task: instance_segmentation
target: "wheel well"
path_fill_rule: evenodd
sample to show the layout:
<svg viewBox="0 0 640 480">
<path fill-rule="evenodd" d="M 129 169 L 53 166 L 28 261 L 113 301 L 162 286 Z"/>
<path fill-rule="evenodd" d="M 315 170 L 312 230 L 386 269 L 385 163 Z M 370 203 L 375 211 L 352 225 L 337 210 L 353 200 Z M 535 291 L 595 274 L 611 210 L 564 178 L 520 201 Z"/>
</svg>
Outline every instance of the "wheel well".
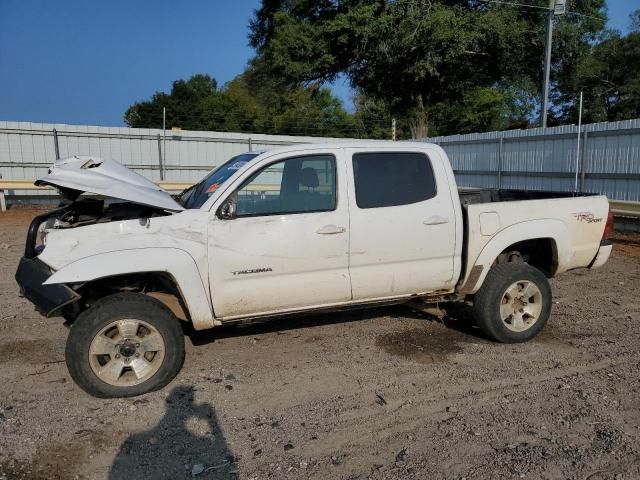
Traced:
<svg viewBox="0 0 640 480">
<path fill-rule="evenodd" d="M 537 268 L 550 278 L 554 275 L 557 269 L 557 251 L 555 243 L 552 238 L 540 238 L 521 241 L 509 246 L 499 254 L 494 263 L 495 264 L 501 264 L 513 262 L 518 262 L 527 263 Z"/>
<path fill-rule="evenodd" d="M 185 302 L 174 278 L 165 272 L 144 272 L 112 276 L 98 279 L 76 286 L 75 290 L 81 295 L 81 299 L 70 307 L 64 316 L 69 320 L 73 320 L 77 315 L 91 306 L 96 300 L 118 292 L 133 292 L 145 294 L 156 299 L 168 307 L 178 319 L 190 321 L 189 313 Z"/>
</svg>

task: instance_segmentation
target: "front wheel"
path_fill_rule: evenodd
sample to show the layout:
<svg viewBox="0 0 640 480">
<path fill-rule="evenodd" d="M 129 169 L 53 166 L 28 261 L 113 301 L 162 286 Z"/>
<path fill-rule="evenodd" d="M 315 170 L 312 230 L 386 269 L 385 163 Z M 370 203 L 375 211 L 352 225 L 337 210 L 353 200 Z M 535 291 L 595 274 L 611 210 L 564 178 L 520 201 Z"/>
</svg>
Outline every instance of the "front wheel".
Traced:
<svg viewBox="0 0 640 480">
<path fill-rule="evenodd" d="M 65 359 L 71 377 L 86 392 L 96 397 L 107 398 L 135 396 L 159 389 L 166 385 L 177 375 L 184 361 L 184 338 L 179 322 L 168 308 L 156 299 L 137 293 L 118 293 L 101 299 L 80 315 L 72 325 L 66 346 Z"/>
<path fill-rule="evenodd" d="M 525 263 L 508 263 L 494 266 L 488 273 L 482 286 L 474 298 L 474 316 L 478 325 L 485 334 L 500 342 L 507 343 L 523 342 L 534 338 L 544 326 L 550 316 L 552 297 L 549 281 L 541 271 Z"/>
</svg>

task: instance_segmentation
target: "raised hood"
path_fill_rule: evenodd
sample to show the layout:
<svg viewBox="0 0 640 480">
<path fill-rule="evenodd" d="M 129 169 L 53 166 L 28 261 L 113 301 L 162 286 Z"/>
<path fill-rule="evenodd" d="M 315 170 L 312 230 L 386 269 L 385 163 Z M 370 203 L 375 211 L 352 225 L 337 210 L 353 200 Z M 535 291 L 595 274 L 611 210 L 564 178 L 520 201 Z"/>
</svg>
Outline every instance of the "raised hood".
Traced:
<svg viewBox="0 0 640 480">
<path fill-rule="evenodd" d="M 173 199 L 168 192 L 144 177 L 132 171 L 115 161 L 89 156 L 75 156 L 56 161 L 49 170 L 46 176 L 37 180 L 34 185 L 49 185 L 79 194 L 85 192 L 173 211 L 185 210 L 184 208 Z"/>
</svg>

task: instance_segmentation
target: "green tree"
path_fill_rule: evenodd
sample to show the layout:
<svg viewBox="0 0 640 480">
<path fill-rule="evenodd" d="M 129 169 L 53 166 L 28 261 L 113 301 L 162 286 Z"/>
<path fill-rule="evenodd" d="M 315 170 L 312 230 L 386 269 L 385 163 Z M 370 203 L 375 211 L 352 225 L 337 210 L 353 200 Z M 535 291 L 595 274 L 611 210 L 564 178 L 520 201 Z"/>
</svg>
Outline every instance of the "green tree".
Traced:
<svg viewBox="0 0 640 480">
<path fill-rule="evenodd" d="M 609 32 L 606 38 L 592 47 L 590 54 L 581 58 L 576 69 L 576 73 L 573 98 L 567 100 L 569 106 L 565 117 L 566 121 L 577 121 L 578 105 L 575 100 L 579 91 L 583 91 L 584 95 L 583 119 L 587 122 L 610 121 L 638 118 L 640 114 L 640 9 L 631 16 L 632 29 L 625 37 L 616 31 Z"/>
<path fill-rule="evenodd" d="M 199 107 L 204 99 L 219 96 L 216 80 L 205 74 L 195 74 L 188 80 L 177 80 L 172 83 L 171 93 L 156 92 L 149 101 L 138 102 L 128 108 L 124 115 L 125 123 L 131 127 L 146 128 L 162 128 L 163 108 L 167 108 L 167 126 L 181 126 L 186 129 L 196 129 L 200 124 Z"/>
<path fill-rule="evenodd" d="M 522 105 L 521 99 L 532 97 L 531 85 L 541 85 L 544 42 L 544 10 L 469 0 L 381 0 L 374 2 L 359 0 L 263 0 L 250 25 L 250 42 L 258 54 L 253 65 L 287 85 L 302 82 L 329 82 L 344 73 L 361 95 L 382 101 L 391 115 L 404 117 L 413 137 L 426 136 L 430 128 L 442 133 L 457 133 L 509 126 Z M 575 60 L 587 53 L 589 45 L 602 29 L 602 21 L 573 15 L 557 21 L 554 54 L 554 85 L 562 85 L 561 78 L 572 77 Z M 573 4 L 574 12 L 592 16 L 603 16 L 604 0 L 581 0 Z M 512 95 L 513 85 L 525 85 L 530 88 L 519 97 Z M 547 0 L 536 0 L 528 3 L 547 6 Z"/>
<path fill-rule="evenodd" d="M 260 78 L 249 71 L 238 76 L 221 88 L 217 87 L 215 79 L 203 74 L 194 75 L 189 80 L 174 80 L 170 93 L 157 92 L 148 100 L 137 102 L 128 108 L 124 117 L 128 126 L 142 128 L 162 128 L 162 108 L 166 108 L 167 128 L 178 127 L 191 130 L 210 130 L 320 136 L 363 136 L 364 132 L 358 126 L 353 115 L 345 111 L 341 101 L 333 96 L 329 90 L 316 84 L 307 86 L 298 85 L 283 87 L 266 78 Z"/>
</svg>

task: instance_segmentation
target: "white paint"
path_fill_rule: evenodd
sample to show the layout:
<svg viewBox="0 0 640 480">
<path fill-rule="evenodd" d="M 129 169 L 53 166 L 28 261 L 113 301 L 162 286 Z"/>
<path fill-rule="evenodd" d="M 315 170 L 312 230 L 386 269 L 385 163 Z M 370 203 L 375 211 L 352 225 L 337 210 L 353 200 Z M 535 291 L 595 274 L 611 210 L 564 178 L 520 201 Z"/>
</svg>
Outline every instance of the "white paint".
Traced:
<svg viewBox="0 0 640 480">
<path fill-rule="evenodd" d="M 490 236 L 495 234 L 499 230 L 500 226 L 500 218 L 497 212 L 493 211 L 489 212 L 484 212 L 480 213 L 479 218 L 481 233 L 484 236 Z"/>
<path fill-rule="evenodd" d="M 80 283 L 120 274 L 149 272 L 164 272 L 173 277 L 182 294 L 195 328 L 211 328 L 214 324 L 213 310 L 210 302 L 208 272 L 207 245 L 207 228 L 209 212 L 198 210 L 187 210 L 173 215 L 152 218 L 147 221 L 132 220 L 95 224 L 77 228 L 48 230 L 45 249 L 38 257 L 56 271 L 46 283 Z"/>
<path fill-rule="evenodd" d="M 201 209 L 183 211 L 152 219 L 119 221 L 48 231 L 46 247 L 39 258 L 57 271 L 46 283 L 79 283 L 120 274 L 163 271 L 175 279 L 196 329 L 208 328 L 226 320 L 381 301 L 431 293 L 453 292 L 461 274 L 463 245 L 466 259 L 466 276 L 476 264 L 484 268 L 472 291 L 477 291 L 497 256 L 507 247 L 524 239 L 551 238 L 557 254 L 557 273 L 580 267 L 595 266 L 605 263 L 611 248 L 599 247 L 609 205 L 604 196 L 475 204 L 468 206 L 466 241 L 463 231 L 463 215 L 452 170 L 443 150 L 433 144 L 398 142 L 348 142 L 287 147 L 261 154 L 238 170 L 234 176 L 218 188 Z M 334 211 L 310 213 L 250 217 L 222 220 L 215 215 L 219 207 L 247 178 L 273 162 L 306 154 L 334 154 L 337 168 L 337 205 Z M 399 151 L 424 152 L 432 162 L 438 195 L 426 201 L 394 207 L 360 209 L 356 206 L 352 167 L 352 154 L 362 152 Z M 112 191 L 101 177 L 83 181 L 95 194 L 98 186 L 110 197 L 123 185 L 129 201 L 149 190 L 146 184 L 135 186 L 124 175 Z M 580 212 L 592 214 L 588 222 Z M 85 173 L 73 171 L 72 179 Z"/>
<path fill-rule="evenodd" d="M 517 201 L 468 205 L 468 236 L 466 240 L 467 258 L 464 283 L 468 279 L 472 266 L 483 265 L 483 272 L 470 293 L 475 293 L 480 287 L 489 269 L 499 254 L 511 245 L 521 241 L 535 239 L 552 239 L 555 247 L 558 265 L 555 274 L 559 274 L 571 269 L 589 266 L 598 251 L 609 209 L 608 202 L 605 196 L 590 196 L 584 197 Z M 488 211 L 497 211 L 500 217 L 501 229 L 492 236 L 482 236 L 479 222 L 480 214 Z M 579 212 L 590 212 L 597 221 L 591 223 L 579 217 Z"/>
<path fill-rule="evenodd" d="M 374 148 L 375 152 L 413 152 L 424 153 L 429 158 L 433 170 L 437 188 L 436 196 L 427 200 L 406 205 L 378 208 L 359 209 L 355 201 L 352 155 L 372 150 L 371 147 L 346 148 L 350 202 L 350 270 L 353 299 L 358 300 L 424 293 L 436 290 L 452 290 L 456 283 L 459 272 L 454 272 L 454 260 L 460 253 L 456 251 L 457 226 L 461 228 L 460 205 L 458 199 L 451 196 L 451 189 L 456 187 L 448 179 L 447 175 L 450 168 L 443 151 L 435 146 L 410 144 L 397 142 Z"/>
<path fill-rule="evenodd" d="M 156 207 L 173 211 L 180 211 L 184 208 L 171 198 L 170 194 L 149 180 L 114 161 L 90 156 L 75 156 L 56 161 L 51 167 L 48 174 L 35 182 L 36 185 L 48 185 L 62 187 L 82 192 L 86 192 Z"/>
<path fill-rule="evenodd" d="M 198 268 L 192 256 L 186 251 L 176 248 L 160 248 L 153 247 L 142 249 L 133 249 L 102 253 L 79 259 L 67 265 L 61 270 L 54 274 L 44 284 L 73 283 L 82 283 L 102 278 L 125 274 L 148 272 L 158 272 L 167 273 L 173 278 L 183 297 L 188 299 L 188 306 L 189 316 L 196 329 L 210 328 L 214 327 L 209 294 L 200 276 Z"/>
<path fill-rule="evenodd" d="M 294 147 L 275 155 L 261 156 L 261 160 L 255 161 L 238 176 L 227 191 L 232 191 L 256 172 L 276 162 L 301 155 L 320 154 L 333 154 L 336 158 L 338 184 L 337 191 L 337 205 L 335 211 L 236 218 L 231 220 L 223 220 L 216 217 L 216 208 L 211 210 L 209 236 L 209 274 L 215 311 L 221 318 L 232 318 L 274 311 L 284 311 L 351 301 L 348 258 L 349 240 L 349 207 L 347 185 L 343 180 L 347 175 L 342 151 L 334 148 L 298 149 Z M 254 269 L 270 270 L 251 274 L 233 273 Z"/>
<path fill-rule="evenodd" d="M 613 245 L 609 244 L 610 245 L 604 245 L 599 248 L 598 253 L 595 258 L 592 265 L 589 267 L 592 269 L 598 268 L 606 263 L 612 251 Z"/>
</svg>

